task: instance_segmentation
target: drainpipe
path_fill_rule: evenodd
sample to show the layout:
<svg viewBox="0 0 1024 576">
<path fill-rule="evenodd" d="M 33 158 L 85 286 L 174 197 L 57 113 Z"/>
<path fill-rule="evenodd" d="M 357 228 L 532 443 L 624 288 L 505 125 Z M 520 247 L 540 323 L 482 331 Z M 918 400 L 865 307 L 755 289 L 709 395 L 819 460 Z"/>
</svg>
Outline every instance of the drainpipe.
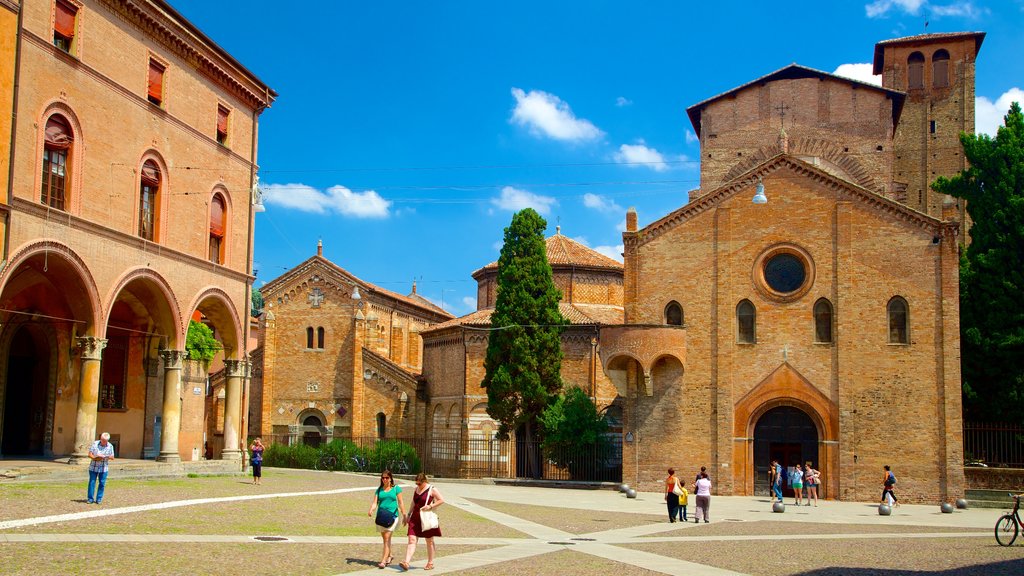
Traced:
<svg viewBox="0 0 1024 576">
<path fill-rule="evenodd" d="M 13 96 L 11 116 L 11 130 L 9 152 L 9 166 L 7 182 L 7 205 L 9 211 L 13 202 L 14 162 L 16 142 L 20 77 L 20 68 L 23 33 L 23 20 L 25 9 L 23 3 L 19 3 L 17 23 L 17 36 L 14 69 L 13 86 Z M 11 222 L 11 212 L 8 211 L 4 235 L 4 243 L 2 259 L 0 263 L 0 271 L 4 268 L 8 261 L 9 253 Z"/>
</svg>

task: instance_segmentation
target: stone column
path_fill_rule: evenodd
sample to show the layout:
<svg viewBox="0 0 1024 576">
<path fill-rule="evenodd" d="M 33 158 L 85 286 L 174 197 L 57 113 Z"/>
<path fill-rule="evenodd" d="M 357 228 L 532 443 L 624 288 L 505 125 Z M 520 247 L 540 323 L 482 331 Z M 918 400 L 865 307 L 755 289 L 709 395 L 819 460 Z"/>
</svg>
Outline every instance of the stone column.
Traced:
<svg viewBox="0 0 1024 576">
<path fill-rule="evenodd" d="M 92 442 L 96 439 L 97 412 L 102 351 L 107 344 L 107 340 L 94 337 L 78 337 L 76 343 L 81 352 L 81 361 L 80 380 L 76 421 L 74 451 L 69 462 L 73 464 L 88 461 L 88 452 Z"/>
<path fill-rule="evenodd" d="M 225 402 L 223 430 L 224 434 L 224 445 L 221 456 L 222 460 L 241 460 L 242 454 L 239 443 L 242 380 L 245 375 L 247 364 L 245 360 L 224 360 L 226 380 L 225 389 Z"/>
<path fill-rule="evenodd" d="M 181 461 L 178 446 L 181 416 L 181 382 L 183 363 L 187 353 L 183 350 L 162 350 L 160 354 L 164 364 L 164 390 L 162 412 L 162 423 L 161 446 L 156 461 L 176 463 Z"/>
</svg>

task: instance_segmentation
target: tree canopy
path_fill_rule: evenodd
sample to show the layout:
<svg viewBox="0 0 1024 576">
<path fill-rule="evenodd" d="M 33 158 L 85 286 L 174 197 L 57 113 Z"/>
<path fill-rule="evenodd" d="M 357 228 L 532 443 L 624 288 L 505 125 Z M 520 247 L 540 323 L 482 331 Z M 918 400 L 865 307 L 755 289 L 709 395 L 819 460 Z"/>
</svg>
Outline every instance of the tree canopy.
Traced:
<svg viewBox="0 0 1024 576">
<path fill-rule="evenodd" d="M 552 271 L 547 259 L 544 232 L 547 223 L 535 210 L 528 208 L 515 214 L 504 232 L 504 242 L 498 262 L 497 294 L 485 362 L 486 373 L 482 385 L 488 393 L 488 413 L 499 422 L 498 437 L 506 438 L 521 426 L 525 426 L 526 441 L 532 440 L 537 428 L 537 420 L 561 388 L 560 372 L 562 356 L 560 334 L 566 321 L 559 312 L 558 305 L 561 295 L 553 283 Z"/>
<path fill-rule="evenodd" d="M 1024 121 L 1019 104 L 1013 103 L 994 139 L 986 135 L 961 134 L 961 142 L 970 167 L 951 179 L 938 178 L 933 187 L 936 191 L 964 199 L 970 220 L 970 242 L 961 258 L 960 275 L 961 348 L 965 413 L 968 419 L 1024 421 L 1024 323 Z"/>
<path fill-rule="evenodd" d="M 189 359 L 201 361 L 205 363 L 210 362 L 221 348 L 220 342 L 217 341 L 211 328 L 205 324 L 191 319 L 186 337 L 186 351 Z"/>
<path fill-rule="evenodd" d="M 589 396 L 579 387 L 572 387 L 558 397 L 541 415 L 540 421 L 543 438 L 542 446 L 547 457 L 557 465 L 568 469 L 573 479 L 598 479 L 600 470 L 598 464 L 605 462 L 610 455 L 611 444 L 606 435 L 609 426 Z"/>
</svg>

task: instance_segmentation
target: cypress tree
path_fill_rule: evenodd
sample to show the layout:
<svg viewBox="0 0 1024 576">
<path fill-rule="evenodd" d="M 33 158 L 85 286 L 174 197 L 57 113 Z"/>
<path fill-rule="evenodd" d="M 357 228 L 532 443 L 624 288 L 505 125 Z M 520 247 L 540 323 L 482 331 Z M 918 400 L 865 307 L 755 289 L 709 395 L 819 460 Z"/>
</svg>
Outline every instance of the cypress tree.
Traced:
<svg viewBox="0 0 1024 576">
<path fill-rule="evenodd" d="M 497 294 L 485 362 L 486 373 L 482 385 L 488 393 L 488 414 L 500 423 L 498 437 L 506 440 L 512 432 L 521 432 L 527 450 L 531 476 L 538 476 L 540 459 L 535 440 L 539 439 L 538 419 L 562 387 L 560 372 L 562 356 L 560 334 L 566 322 L 557 308 L 562 293 L 554 286 L 551 268 L 547 259 L 544 232 L 547 223 L 535 210 L 528 208 L 515 214 L 509 227 L 504 230 L 504 242 L 498 263 Z"/>
<path fill-rule="evenodd" d="M 973 222 L 969 232 L 971 241 L 960 260 L 961 340 L 964 404 L 967 417 L 976 420 L 1024 420 L 1024 307 L 1024 121 L 1019 104 L 1014 102 L 994 138 L 984 135 L 962 134 L 960 139 L 970 167 L 951 179 L 938 178 L 933 187 L 936 191 L 966 200 L 966 209 Z"/>
</svg>

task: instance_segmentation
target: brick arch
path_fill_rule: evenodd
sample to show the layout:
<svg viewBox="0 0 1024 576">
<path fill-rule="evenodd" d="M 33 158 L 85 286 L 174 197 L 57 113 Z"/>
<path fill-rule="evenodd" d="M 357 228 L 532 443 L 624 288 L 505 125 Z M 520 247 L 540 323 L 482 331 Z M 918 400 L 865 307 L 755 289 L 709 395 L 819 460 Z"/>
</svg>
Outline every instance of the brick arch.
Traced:
<svg viewBox="0 0 1024 576">
<path fill-rule="evenodd" d="M 82 182 L 82 170 L 86 149 L 86 141 L 82 127 L 77 115 L 72 107 L 62 100 L 54 99 L 45 103 L 41 108 L 37 117 L 36 126 L 37 138 L 34 157 L 36 162 L 34 194 L 38 194 L 42 185 L 42 172 L 41 159 L 45 144 L 45 135 L 46 123 L 50 116 L 56 113 L 66 118 L 71 126 L 74 140 L 68 161 L 70 165 L 70 187 L 66 188 L 65 193 L 66 199 L 65 212 L 72 214 L 79 215 L 81 210 Z M 32 201 L 39 202 L 39 197 L 35 196 Z"/>
<path fill-rule="evenodd" d="M 241 359 L 246 355 L 242 343 L 244 338 L 239 314 L 232 300 L 224 290 L 218 287 L 207 287 L 199 292 L 189 305 L 187 319 L 191 318 L 193 313 L 198 310 L 210 319 L 215 328 L 220 332 L 224 349 L 224 359 Z"/>
<path fill-rule="evenodd" d="M 760 417 L 773 408 L 781 406 L 791 406 L 799 409 L 808 415 L 818 430 L 819 456 L 818 467 L 822 474 L 826 488 L 825 493 L 831 496 L 838 495 L 838 453 L 839 423 L 837 406 L 789 364 L 784 362 L 735 404 L 733 437 L 744 442 L 743 446 L 737 441 L 733 454 L 733 478 L 737 495 L 753 495 L 754 485 L 754 429 Z"/>
<path fill-rule="evenodd" d="M 105 311 L 103 319 L 103 333 L 105 334 L 112 310 L 123 290 L 134 281 L 140 280 L 149 288 L 154 290 L 153 296 L 161 296 L 166 308 L 162 310 L 152 310 L 154 321 L 158 324 L 167 323 L 172 333 L 167 335 L 169 339 L 168 343 L 169 349 L 178 350 L 184 350 L 187 319 L 182 317 L 180 305 L 169 283 L 158 272 L 146 267 L 138 267 L 124 272 L 107 295 Z M 160 299 L 154 302 L 159 307 Z"/>
<path fill-rule="evenodd" d="M 75 315 L 86 318 L 86 328 L 81 334 L 87 336 L 97 336 L 100 332 L 102 306 L 95 281 L 89 269 L 82 258 L 72 249 L 59 241 L 47 239 L 42 239 L 22 246 L 13 251 L 8 263 L 0 272 L 0 296 L 4 301 L 12 296 L 5 293 L 15 273 L 24 265 L 41 255 L 47 259 L 47 267 L 58 269 L 66 267 L 66 277 L 61 277 L 62 285 L 69 296 L 80 295 L 84 298 L 68 298 L 68 305 Z"/>
</svg>

